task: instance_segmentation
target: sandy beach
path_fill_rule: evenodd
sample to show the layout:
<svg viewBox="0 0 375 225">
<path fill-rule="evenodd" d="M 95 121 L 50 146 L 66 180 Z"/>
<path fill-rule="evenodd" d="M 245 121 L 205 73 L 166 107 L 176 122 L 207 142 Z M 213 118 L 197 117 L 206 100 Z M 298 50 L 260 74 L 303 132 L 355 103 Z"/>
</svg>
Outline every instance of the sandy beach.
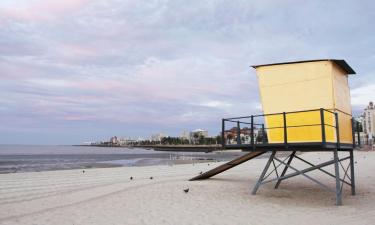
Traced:
<svg viewBox="0 0 375 225">
<path fill-rule="evenodd" d="M 357 196 L 351 196 L 349 187 L 344 185 L 343 206 L 334 206 L 334 194 L 322 189 L 304 177 L 299 176 L 283 182 L 276 191 L 273 183 L 262 186 L 254 197 L 250 193 L 267 159 L 255 159 L 208 180 L 198 181 L 188 181 L 188 179 L 221 163 L 208 163 L 165 166 L 103 168 L 97 169 L 56 171 L 4 174 L 0 175 L 0 224 L 76 225 L 85 224 L 223 224 L 354 224 L 375 224 L 375 152 L 355 152 Z M 332 153 L 304 153 L 302 157 L 315 162 L 332 158 Z M 334 180 L 325 174 L 313 172 L 311 175 L 334 188 Z M 294 161 L 295 165 L 301 168 L 304 164 Z M 189 193 L 183 192 L 184 188 L 189 188 Z"/>
</svg>

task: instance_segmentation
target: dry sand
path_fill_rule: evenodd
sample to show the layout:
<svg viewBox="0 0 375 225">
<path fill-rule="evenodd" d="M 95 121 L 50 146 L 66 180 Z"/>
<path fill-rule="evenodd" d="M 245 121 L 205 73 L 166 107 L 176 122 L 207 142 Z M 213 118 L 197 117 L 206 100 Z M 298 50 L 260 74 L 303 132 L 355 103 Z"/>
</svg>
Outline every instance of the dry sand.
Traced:
<svg viewBox="0 0 375 225">
<path fill-rule="evenodd" d="M 355 152 L 357 195 L 351 196 L 349 187 L 344 185 L 343 206 L 334 206 L 334 194 L 324 190 L 305 178 L 300 176 L 284 181 L 276 191 L 273 183 L 262 186 L 254 197 L 250 193 L 267 159 L 255 159 L 208 180 L 189 182 L 188 179 L 219 164 L 217 163 L 188 165 L 90 169 L 84 172 L 77 170 L 6 174 L 0 175 L 0 224 L 77 225 L 98 224 L 102 225 L 119 224 L 291 224 L 375 224 L 375 152 Z M 332 153 L 305 153 L 303 157 L 312 161 L 328 160 L 332 157 Z M 310 173 L 316 178 L 334 187 L 334 180 L 323 173 Z M 190 190 L 187 194 L 182 191 L 187 186 Z M 301 163 L 292 164 L 302 169 Z M 128 179 L 133 176 L 133 180 Z"/>
</svg>

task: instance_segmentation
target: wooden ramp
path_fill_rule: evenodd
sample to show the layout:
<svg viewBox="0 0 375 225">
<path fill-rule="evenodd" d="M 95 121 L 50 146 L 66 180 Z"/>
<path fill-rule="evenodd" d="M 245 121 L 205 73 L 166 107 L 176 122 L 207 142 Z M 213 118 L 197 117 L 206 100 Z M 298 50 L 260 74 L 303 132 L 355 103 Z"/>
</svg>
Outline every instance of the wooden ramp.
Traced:
<svg viewBox="0 0 375 225">
<path fill-rule="evenodd" d="M 219 166 L 202 174 L 192 178 L 188 181 L 193 181 L 198 180 L 207 179 L 218 174 L 223 172 L 238 165 L 243 163 L 251 159 L 261 155 L 267 151 L 253 151 L 249 153 L 248 153 L 229 162 Z"/>
</svg>

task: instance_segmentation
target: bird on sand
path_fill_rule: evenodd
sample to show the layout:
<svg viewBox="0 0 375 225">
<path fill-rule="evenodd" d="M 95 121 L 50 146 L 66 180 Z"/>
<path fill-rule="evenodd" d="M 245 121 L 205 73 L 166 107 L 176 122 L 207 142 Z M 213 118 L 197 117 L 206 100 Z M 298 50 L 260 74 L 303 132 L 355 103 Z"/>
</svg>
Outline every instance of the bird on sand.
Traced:
<svg viewBox="0 0 375 225">
<path fill-rule="evenodd" d="M 189 188 L 187 188 L 183 190 L 186 194 L 187 193 L 189 192 Z"/>
<path fill-rule="evenodd" d="M 130 180 L 133 180 L 133 177 L 131 175 Z"/>
<path fill-rule="evenodd" d="M 152 180 L 153 178 L 151 175 L 150 179 Z"/>
<path fill-rule="evenodd" d="M 85 173 L 85 170 L 83 170 L 82 173 Z"/>
</svg>

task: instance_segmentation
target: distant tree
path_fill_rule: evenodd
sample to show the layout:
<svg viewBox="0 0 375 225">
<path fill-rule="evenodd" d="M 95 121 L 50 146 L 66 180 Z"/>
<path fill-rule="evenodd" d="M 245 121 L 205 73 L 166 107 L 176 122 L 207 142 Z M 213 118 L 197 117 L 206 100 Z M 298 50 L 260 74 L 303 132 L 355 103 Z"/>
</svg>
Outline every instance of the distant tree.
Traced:
<svg viewBox="0 0 375 225">
<path fill-rule="evenodd" d="M 357 132 L 363 132 L 363 130 L 362 123 L 360 123 L 356 121 L 355 122 L 354 127 L 354 131 Z"/>
<path fill-rule="evenodd" d="M 265 130 L 260 130 L 259 129 L 258 134 L 256 138 L 256 142 L 261 143 L 268 143 L 267 132 L 263 131 Z"/>
<path fill-rule="evenodd" d="M 199 135 L 198 140 L 199 144 L 201 145 L 205 144 L 205 139 L 203 135 Z"/>
<path fill-rule="evenodd" d="M 167 137 L 162 137 L 161 140 L 161 144 L 165 145 L 166 143 L 167 145 Z"/>
<path fill-rule="evenodd" d="M 194 133 L 193 136 L 193 144 L 197 144 L 196 143 L 199 137 L 199 133 Z"/>
<path fill-rule="evenodd" d="M 216 144 L 221 144 L 222 143 L 222 139 L 221 135 L 217 135 L 216 138 Z"/>
<path fill-rule="evenodd" d="M 231 141 L 234 137 L 235 136 L 231 133 L 228 133 L 226 136 L 226 140 L 224 141 L 231 143 Z"/>
</svg>

